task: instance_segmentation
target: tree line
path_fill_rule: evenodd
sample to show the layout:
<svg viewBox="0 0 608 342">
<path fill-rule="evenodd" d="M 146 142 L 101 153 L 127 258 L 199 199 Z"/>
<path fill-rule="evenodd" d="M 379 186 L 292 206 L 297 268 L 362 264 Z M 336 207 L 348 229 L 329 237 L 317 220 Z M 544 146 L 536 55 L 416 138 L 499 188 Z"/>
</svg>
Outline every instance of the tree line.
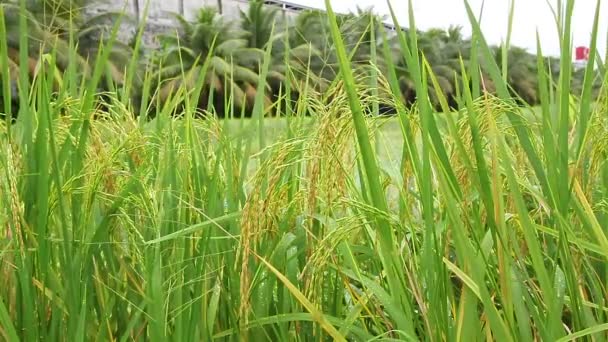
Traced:
<svg viewBox="0 0 608 342">
<path fill-rule="evenodd" d="M 321 94 L 338 79 L 339 66 L 325 11 L 304 10 L 291 19 L 284 18 L 278 8 L 265 5 L 261 0 L 252 1 L 247 9 L 240 12 L 240 20 L 231 20 L 219 14 L 215 7 L 202 7 L 192 21 L 175 13 L 176 29 L 163 33 L 159 38 L 160 49 L 136 53 L 138 35 L 106 43 L 116 20 L 135 25 L 137 21 L 119 12 L 106 12 L 93 16 L 85 15 L 84 9 L 92 3 L 86 0 L 26 0 L 27 42 L 27 59 L 20 58 L 23 40 L 20 34 L 20 0 L 0 0 L 4 22 L 8 63 L 8 72 L 13 90 L 10 101 L 18 106 L 17 83 L 20 68 L 26 68 L 33 79 L 42 56 L 52 52 L 60 71 L 65 71 L 72 65 L 84 79 L 90 76 L 101 48 L 111 50 L 99 87 L 100 92 L 116 89 L 127 80 L 132 83 L 131 103 L 138 107 L 144 92 L 152 92 L 156 104 L 163 104 L 181 85 L 190 90 L 204 76 L 204 83 L 200 90 L 198 107 L 204 109 L 212 105 L 218 115 L 233 113 L 249 113 L 259 90 L 260 72 L 267 55 L 270 59 L 265 81 L 264 98 L 269 105 L 280 100 L 293 101 L 303 92 Z M 365 83 L 372 75 L 387 75 L 390 67 L 398 79 L 403 102 L 410 105 L 416 102 L 416 92 L 397 37 L 385 28 L 385 19 L 368 10 L 359 10 L 354 13 L 338 15 L 338 24 L 358 79 Z M 485 70 L 483 56 L 472 55 L 474 40 L 463 35 L 461 26 L 446 29 L 433 29 L 416 32 L 418 52 L 428 63 L 436 82 L 429 82 L 429 96 L 438 109 L 442 97 L 451 107 L 458 108 L 458 95 L 464 87 L 471 87 L 462 78 L 462 71 L 474 57 L 479 61 L 483 91 L 494 93 L 493 82 Z M 494 46 L 494 57 L 501 68 L 506 57 L 507 81 L 514 99 L 533 106 L 539 102 L 537 55 L 513 45 L 504 54 L 502 46 Z M 547 57 L 544 64 L 550 80 L 558 80 L 560 59 Z M 572 91 L 579 92 L 584 75 L 582 71 L 574 71 Z M 138 60 L 134 77 L 126 79 L 125 75 L 135 56 Z M 391 113 L 391 104 L 380 106 L 383 112 Z M 62 75 L 59 71 L 56 82 L 60 84 Z M 600 83 L 599 79 L 594 85 L 597 93 Z M 153 81 L 144 87 L 146 77 Z"/>
</svg>

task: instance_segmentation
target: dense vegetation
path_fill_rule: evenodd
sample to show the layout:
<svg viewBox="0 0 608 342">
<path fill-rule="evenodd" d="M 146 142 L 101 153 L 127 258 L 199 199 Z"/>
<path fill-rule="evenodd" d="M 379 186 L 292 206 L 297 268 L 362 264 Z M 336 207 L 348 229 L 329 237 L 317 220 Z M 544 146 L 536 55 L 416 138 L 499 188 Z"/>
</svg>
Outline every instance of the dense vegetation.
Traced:
<svg viewBox="0 0 608 342">
<path fill-rule="evenodd" d="M 489 47 L 466 0 L 473 36 L 465 39 L 459 29 L 416 31 L 414 11 L 409 11 L 410 27 L 389 32 L 371 12 L 337 16 L 332 10 L 303 12 L 294 22 L 282 22 L 278 13 L 255 1 L 239 22 L 230 22 L 208 7 L 201 10 L 193 23 L 177 15 L 178 31 L 161 36 L 159 50 L 149 51 L 140 43 L 145 23 L 115 12 L 85 17 L 82 1 L 0 0 L 0 82 L 4 120 L 0 120 L 0 340 L 267 341 L 475 340 L 526 341 L 608 340 L 608 315 L 608 86 L 605 61 L 593 52 L 588 67 L 575 71 L 570 62 L 573 0 L 560 2 L 557 16 L 562 49 L 561 58 L 546 58 L 509 45 Z M 598 7 L 590 47 L 596 51 Z M 122 34 L 138 22 L 134 37 Z M 394 118 L 378 117 L 388 111 Z"/>
<path fill-rule="evenodd" d="M 141 105 L 143 72 L 151 72 L 155 98 L 161 103 L 168 102 L 175 89 L 183 84 L 192 87 L 207 60 L 205 83 L 200 90 L 198 109 L 207 109 L 212 105 L 217 115 L 251 115 L 265 48 L 270 45 L 270 68 L 267 75 L 266 106 L 283 97 L 286 89 L 290 89 L 291 101 L 296 101 L 303 87 L 310 87 L 322 93 L 335 81 L 339 73 L 339 66 L 326 12 L 315 10 L 302 11 L 295 19 L 284 18 L 278 8 L 264 5 L 262 1 L 253 1 L 237 22 L 221 16 L 215 7 L 202 7 L 192 23 L 180 14 L 175 14 L 176 30 L 164 33 L 158 40 L 162 49 L 149 49 L 139 44 L 140 53 L 134 53 L 135 42 L 142 39 L 134 28 L 138 21 L 117 11 L 85 16 L 85 9 L 96 4 L 86 0 L 34 0 L 26 2 L 27 20 L 30 34 L 26 61 L 19 61 L 19 0 L 3 0 L 8 50 L 8 61 L 16 90 L 17 72 L 20 62 L 27 63 L 30 77 L 34 76 L 38 58 L 51 50 L 55 51 L 58 67 L 62 72 L 71 64 L 83 76 L 89 76 L 104 38 L 109 39 L 113 23 L 119 21 L 118 30 L 135 33 L 118 35 L 109 45 L 111 52 L 98 90 L 108 90 L 123 83 L 126 69 L 134 67 L 130 95 L 134 110 L 139 113 Z M 368 78 L 374 73 L 387 74 L 389 68 L 388 57 L 393 60 L 393 69 L 399 82 L 399 88 L 406 104 L 411 105 L 416 101 L 416 91 L 411 72 L 402 57 L 404 52 L 397 35 L 385 29 L 386 18 L 377 17 L 371 10 L 360 10 L 356 13 L 337 15 L 337 22 L 357 78 Z M 473 56 L 478 59 L 486 91 L 496 95 L 496 87 L 488 72 L 488 62 L 482 54 L 471 55 L 471 38 L 465 38 L 460 27 L 416 32 L 419 53 L 427 60 L 437 80 L 437 85 L 429 85 L 431 101 L 436 110 L 441 110 L 437 93 L 441 92 L 451 108 L 457 108 L 457 98 L 465 85 L 461 77 L 461 62 L 468 66 Z M 510 93 L 522 104 L 538 105 L 540 100 L 536 55 L 518 47 L 510 46 L 506 49 L 492 46 L 492 62 L 504 69 L 508 64 L 507 81 Z M 554 56 L 544 59 L 553 82 L 560 78 L 560 60 Z M 585 74 L 584 68 L 573 73 L 571 90 L 580 94 Z M 381 93 L 381 113 L 397 113 L 388 95 Z M 592 86 L 595 97 L 598 93 L 601 83 L 596 76 Z M 145 113 L 153 117 L 157 110 L 145 107 Z M 388 45 L 390 57 L 383 53 L 384 43 Z M 13 91 L 12 104 L 17 105 L 17 92 Z M 231 98 L 230 108 L 225 108 L 227 96 Z M 137 61 L 135 66 L 130 65 L 134 57 Z"/>
</svg>

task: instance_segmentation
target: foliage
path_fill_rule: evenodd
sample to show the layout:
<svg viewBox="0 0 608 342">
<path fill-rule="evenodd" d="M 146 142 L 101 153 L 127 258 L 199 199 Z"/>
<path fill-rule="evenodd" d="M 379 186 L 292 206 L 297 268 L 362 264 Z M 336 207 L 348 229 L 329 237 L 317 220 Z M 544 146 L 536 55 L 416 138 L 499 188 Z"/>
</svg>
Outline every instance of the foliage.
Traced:
<svg viewBox="0 0 608 342">
<path fill-rule="evenodd" d="M 0 122 L 0 340 L 233 341 L 512 340 L 535 341 L 605 340 L 607 336 L 608 178 L 608 88 L 604 67 L 572 71 L 569 62 L 573 1 L 566 1 L 558 17 L 562 54 L 558 79 L 547 72 L 554 61 L 541 56 L 524 67 L 536 71 L 536 108 L 521 95 L 529 84 L 508 76 L 520 72 L 510 64 L 528 60 L 527 52 L 511 49 L 507 40 L 501 53 L 487 44 L 472 10 L 465 1 L 474 33 L 467 44 L 454 28 L 450 33 L 416 31 L 414 12 L 410 12 L 411 30 L 396 29 L 395 47 L 355 18 L 336 16 L 327 2 L 326 23 L 309 13 L 310 22 L 320 26 L 331 43 L 323 56 L 336 62 L 332 73 L 308 68 L 287 118 L 267 118 L 265 102 L 287 112 L 280 99 L 269 99 L 265 90 L 274 63 L 272 42 L 260 45 L 257 58 L 244 59 L 240 49 L 251 49 L 247 34 L 223 21 L 215 12 L 202 9 L 196 23 L 182 22 L 180 36 L 167 38 L 161 71 L 149 67 L 141 84 L 142 112 L 153 106 L 153 119 L 133 115 L 126 91 L 137 72 L 137 59 L 126 69 L 124 87 L 105 92 L 107 107 L 97 107 L 98 87 L 112 53 L 104 41 L 88 82 L 78 82 L 77 60 L 61 69 L 56 46 L 42 55 L 24 53 L 29 41 L 28 29 L 18 31 L 18 62 L 34 57 L 37 72 L 31 79 L 25 63 L 0 63 L 3 97 L 10 88 L 9 68 L 18 73 L 20 116 Z M 201 92 L 220 96 L 220 101 L 237 101 L 228 95 L 248 83 L 256 90 L 250 104 L 253 119 L 217 119 L 220 110 L 209 101 L 207 120 L 196 120 Z M 397 115 L 392 118 L 369 117 L 368 110 L 383 101 L 392 104 Z M 0 24 L 0 61 L 9 60 L 8 31 Z M 159 76 L 177 76 L 170 95 L 160 102 L 165 83 L 157 84 Z M 303 71 L 286 54 L 286 75 Z M 569 75 L 583 73 L 580 90 L 573 88 Z M 255 74 L 249 81 L 233 72 L 237 66 Z M 417 96 L 410 104 L 403 95 L 403 82 Z M 358 27 L 361 39 L 349 39 L 346 27 Z M 314 80 L 330 75 L 321 92 Z M 55 71 L 62 70 L 64 82 L 55 83 Z M 597 41 L 598 20 L 596 15 L 592 40 Z M 298 36 L 282 37 L 295 47 Z M 115 26 L 107 42 L 117 39 Z"/>
<path fill-rule="evenodd" d="M 257 69 L 263 56 L 263 51 L 255 47 L 248 47 L 248 33 L 235 27 L 234 23 L 225 21 L 213 7 L 203 7 L 199 11 L 195 22 L 189 22 L 181 15 L 176 16 L 180 26 L 177 35 L 166 35 L 160 40 L 165 52 L 160 63 L 162 67 L 159 72 L 161 79 L 167 80 L 160 90 L 160 97 L 165 100 L 169 98 L 170 94 L 182 84 L 192 87 L 200 76 L 205 78 L 205 85 L 200 96 L 200 106 L 205 110 L 207 101 L 214 93 L 220 105 L 224 98 L 230 96 L 234 105 L 241 107 L 251 104 L 255 96 L 257 82 L 259 77 Z M 204 65 L 205 61 L 209 61 L 209 66 Z"/>
<path fill-rule="evenodd" d="M 83 13 L 88 3 L 84 0 L 65 0 L 59 1 L 35 0 L 26 2 L 26 13 L 30 35 L 29 39 L 30 65 L 35 65 L 34 61 L 42 54 L 52 51 L 56 53 L 59 66 L 65 69 L 70 59 L 70 49 L 76 49 L 78 65 L 84 75 L 88 75 L 90 71 L 90 64 L 94 64 L 99 52 L 99 47 L 103 44 L 104 36 L 108 35 L 106 22 L 116 20 L 122 16 L 121 20 L 128 21 L 128 18 L 118 13 L 108 12 L 93 16 L 87 16 Z M 3 8 L 9 48 L 15 51 L 12 55 L 17 56 L 20 43 L 15 39 L 19 36 L 18 18 L 20 13 L 19 0 L 4 0 L 1 4 Z M 114 42 L 112 46 L 111 57 L 108 69 L 113 81 L 121 81 L 124 77 L 122 73 L 130 58 L 132 52 L 128 46 L 119 42 Z M 16 58 L 11 58 L 13 63 L 17 63 Z M 70 39 L 74 40 L 71 46 Z"/>
</svg>

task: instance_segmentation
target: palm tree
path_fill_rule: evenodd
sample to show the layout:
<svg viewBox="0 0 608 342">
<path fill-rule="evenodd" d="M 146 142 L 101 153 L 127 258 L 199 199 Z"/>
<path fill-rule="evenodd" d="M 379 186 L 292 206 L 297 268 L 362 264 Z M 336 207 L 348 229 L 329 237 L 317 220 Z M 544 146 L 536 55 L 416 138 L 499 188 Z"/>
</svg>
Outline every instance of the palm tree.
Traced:
<svg viewBox="0 0 608 342">
<path fill-rule="evenodd" d="M 456 92 L 456 87 L 462 85 L 460 76 L 461 62 L 467 63 L 469 55 L 470 42 L 464 40 L 461 32 L 461 28 L 456 26 L 452 26 L 448 29 L 431 29 L 425 32 L 419 33 L 419 47 L 422 53 L 428 61 L 439 86 L 439 90 L 432 86 L 429 92 L 433 103 L 438 107 L 438 92 L 441 92 L 452 108 L 458 106 L 455 100 Z"/>
<path fill-rule="evenodd" d="M 296 47 L 299 53 L 293 53 L 293 62 L 308 74 L 312 73 L 316 78 L 317 85 L 321 91 L 335 79 L 339 71 L 338 60 L 331 35 L 326 12 L 314 10 L 306 10 L 299 15 L 290 33 L 290 45 Z M 371 59 L 371 44 L 376 44 L 379 51 L 381 43 L 380 36 L 381 19 L 376 16 L 371 10 L 364 10 L 358 9 L 358 13 L 342 14 L 337 16 L 338 26 L 342 34 L 347 50 L 352 53 L 352 65 L 356 73 L 366 73 L 370 65 Z M 372 29 L 375 33 L 376 40 L 372 40 Z M 381 59 L 377 61 L 382 66 Z"/>
<path fill-rule="evenodd" d="M 204 85 L 200 99 L 199 106 L 205 109 L 210 94 L 216 94 L 215 98 L 222 98 L 232 94 L 233 105 L 239 108 L 250 107 L 255 97 L 255 91 L 258 80 L 258 73 L 253 71 L 263 57 L 263 51 L 256 48 L 248 48 L 247 33 L 234 27 L 233 23 L 225 20 L 220 16 L 215 8 L 209 7 L 203 7 L 199 11 L 195 22 L 189 22 L 182 16 L 176 15 L 179 26 L 177 33 L 161 36 L 162 52 L 160 58 L 163 67 L 159 72 L 163 83 L 160 89 L 160 99 L 167 99 L 174 90 L 183 84 L 188 89 L 193 89 L 198 78 L 204 77 Z M 214 104 L 219 115 L 223 115 L 222 102 L 217 100 Z M 207 72 L 203 75 L 203 66 L 209 55 L 209 64 Z"/>
<path fill-rule="evenodd" d="M 314 33 L 307 31 L 300 31 L 300 29 L 311 29 L 310 23 L 314 23 L 312 28 L 324 27 L 325 23 L 320 20 L 327 20 L 323 13 L 319 11 L 306 11 L 298 17 L 295 23 L 290 22 L 279 16 L 280 11 L 276 8 L 266 6 L 262 0 L 255 0 L 250 3 L 247 11 L 241 11 L 241 30 L 248 32 L 248 47 L 263 50 L 271 43 L 271 59 L 270 68 L 267 76 L 267 80 L 275 100 L 279 99 L 278 97 L 289 83 L 291 91 L 291 100 L 295 100 L 305 86 L 307 77 L 313 78 L 313 84 L 322 86 L 326 85 L 328 79 L 316 78 L 317 74 L 321 76 L 326 65 L 325 60 L 316 44 L 320 44 L 322 40 L 311 41 L 307 39 L 314 37 Z M 332 52 L 332 50 L 324 46 L 325 52 Z M 336 76 L 330 73 L 329 77 Z"/>
<path fill-rule="evenodd" d="M 508 59 L 507 78 L 507 82 L 514 96 L 518 97 L 526 103 L 533 105 L 538 103 L 538 90 L 537 67 L 536 57 L 522 48 L 511 46 L 507 53 Z M 494 50 L 497 63 L 499 67 L 503 67 L 503 60 L 502 47 L 496 47 Z"/>
<path fill-rule="evenodd" d="M 289 46 L 305 47 L 292 57 L 293 67 L 300 78 L 311 78 L 314 86 L 323 91 L 331 81 L 336 77 L 338 70 L 338 64 L 333 45 L 333 40 L 330 33 L 326 13 L 318 10 L 307 10 L 300 13 L 297 17 L 289 33 Z"/>
<path fill-rule="evenodd" d="M 255 0 L 250 2 L 247 11 L 240 10 L 241 28 L 248 33 L 248 46 L 253 48 L 264 49 L 276 33 L 282 31 L 277 26 L 279 23 L 277 18 L 278 14 L 278 9 L 274 7 L 267 7 L 262 0 Z"/>
<path fill-rule="evenodd" d="M 120 14 L 111 12 L 106 12 L 99 15 L 87 18 L 83 12 L 86 4 L 86 0 L 65 0 L 61 1 L 41 0 L 27 1 L 26 15 L 28 20 L 29 54 L 30 73 L 34 72 L 31 66 L 36 65 L 39 55 L 51 51 L 56 53 L 59 68 L 66 69 L 70 59 L 70 35 L 74 38 L 77 49 L 76 62 L 79 70 L 84 77 L 88 76 L 90 71 L 90 65 L 94 63 L 99 47 L 103 45 L 104 37 L 107 33 L 110 23 Z M 20 15 L 20 10 L 18 0 L 2 0 L 0 4 L 4 9 L 7 38 L 7 42 L 10 52 L 9 57 L 18 56 L 20 31 L 18 19 Z M 108 70 L 114 82 L 122 82 L 123 75 L 122 70 L 129 60 L 132 52 L 129 46 L 116 41 L 111 47 L 110 58 L 107 64 Z M 13 67 L 18 67 L 18 58 L 10 58 Z"/>
<path fill-rule="evenodd" d="M 353 54 L 352 63 L 357 64 L 367 64 L 370 62 L 371 48 L 371 44 L 377 44 L 377 41 L 372 42 L 372 31 L 375 31 L 377 38 L 379 35 L 377 24 L 380 20 L 370 9 L 364 10 L 358 7 L 356 12 L 338 16 L 338 25 L 342 34 L 346 49 Z"/>
<path fill-rule="evenodd" d="M 272 64 L 271 62 L 267 80 L 272 90 L 274 95 L 276 95 L 284 82 L 286 81 L 287 67 L 284 62 L 285 53 L 289 51 L 281 39 L 283 33 L 285 29 L 282 24 L 278 19 L 279 12 L 277 8 L 267 7 L 262 0 L 254 0 L 249 4 L 247 12 L 240 10 L 240 26 L 242 31 L 246 33 L 247 45 L 248 48 L 255 49 L 263 51 L 272 43 L 271 52 Z M 257 70 L 261 70 L 261 65 L 256 65 Z"/>
</svg>

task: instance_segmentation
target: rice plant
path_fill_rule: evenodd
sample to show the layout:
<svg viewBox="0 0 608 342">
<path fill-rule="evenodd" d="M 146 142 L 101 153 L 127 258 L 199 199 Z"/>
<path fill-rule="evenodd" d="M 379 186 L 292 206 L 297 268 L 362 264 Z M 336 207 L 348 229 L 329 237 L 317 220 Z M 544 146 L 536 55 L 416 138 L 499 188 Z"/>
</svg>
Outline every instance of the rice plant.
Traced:
<svg viewBox="0 0 608 342">
<path fill-rule="evenodd" d="M 454 75 L 442 74 L 422 51 L 410 0 L 409 29 L 401 28 L 398 13 L 391 13 L 396 29 L 394 40 L 402 53 L 396 55 L 389 44 L 388 31 L 372 30 L 368 64 L 355 57 L 360 42 L 345 39 L 338 17 L 327 0 L 326 35 L 336 62 L 335 80 L 316 85 L 310 63 L 289 63 L 292 55 L 282 52 L 281 58 L 273 58 L 273 46 L 283 35 L 268 34 L 270 41 L 259 50 L 257 80 L 248 83 L 251 119 L 238 114 L 242 84 L 233 84 L 234 67 L 211 79 L 221 83 L 221 93 L 210 90 L 210 76 L 219 74 L 214 50 L 218 41 L 212 40 L 204 56 L 188 56 L 189 70 L 181 61 L 178 48 L 170 65 L 175 77 L 169 90 L 157 71 L 164 66 L 150 65 L 139 71 L 136 57 L 124 69 L 124 82 L 113 82 L 108 66 L 121 22 L 116 22 L 96 51 L 89 75 L 59 63 L 54 42 L 38 42 L 34 72 L 27 67 L 31 58 L 25 0 L 20 0 L 18 63 L 11 69 L 4 9 L 0 5 L 0 71 L 3 99 L 19 98 L 17 112 L 5 101 L 0 125 L 0 341 L 425 341 L 498 340 L 499 341 L 608 340 L 608 84 L 599 54 L 592 53 L 579 93 L 573 92 L 570 64 L 573 0 L 561 1 L 555 11 L 563 51 L 558 79 L 553 76 L 539 41 L 535 68 L 538 71 L 539 108 L 527 104 L 509 82 L 509 41 L 504 44 L 500 64 L 495 50 L 486 42 L 475 12 L 465 0 L 473 32 L 468 60 L 458 56 Z M 289 78 L 301 75 L 285 87 L 267 82 L 277 76 L 277 69 Z M 600 0 L 595 14 L 591 50 L 597 50 Z M 381 105 L 394 108 L 395 118 L 378 117 Z M 455 79 L 453 92 L 439 91 L 451 76 Z M 414 104 L 403 91 L 403 83 L 416 92 Z M 318 52 L 306 50 L 310 61 L 319 61 Z M 594 84 L 603 83 L 598 97 L 594 97 Z M 398 70 L 408 69 L 408 80 L 405 83 Z M 74 48 L 76 37 L 71 32 L 67 43 Z M 141 22 L 138 37 L 142 36 L 145 22 Z"/>
</svg>

